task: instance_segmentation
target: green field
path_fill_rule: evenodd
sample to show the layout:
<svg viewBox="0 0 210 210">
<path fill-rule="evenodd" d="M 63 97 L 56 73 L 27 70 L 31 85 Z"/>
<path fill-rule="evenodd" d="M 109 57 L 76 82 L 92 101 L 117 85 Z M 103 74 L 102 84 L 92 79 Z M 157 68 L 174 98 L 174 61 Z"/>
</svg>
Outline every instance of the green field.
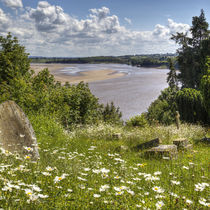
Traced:
<svg viewBox="0 0 210 210">
<path fill-rule="evenodd" d="M 178 131 L 174 125 L 168 127 L 160 126 L 134 129 L 107 125 L 102 125 L 82 127 L 78 127 L 69 132 L 65 132 L 62 128 L 55 120 L 42 116 L 31 116 L 30 118 L 35 130 L 39 146 L 40 160 L 35 162 L 26 156 L 25 158 L 10 154 L 6 151 L 1 152 L 0 176 L 1 182 L 0 207 L 4 209 L 191 209 L 209 209 L 210 205 L 209 194 L 209 163 L 210 151 L 208 145 L 197 143 L 206 134 L 206 130 L 200 126 L 183 124 Z M 144 158 L 143 152 L 137 152 L 132 149 L 139 143 L 158 137 L 165 143 L 163 144 L 169 144 L 175 139 L 181 137 L 188 138 L 194 145 L 193 151 L 189 152 L 179 153 L 177 160 L 160 159 L 162 160 L 150 159 Z M 112 139 L 113 133 L 121 133 L 121 139 L 117 140 Z M 128 150 L 118 150 L 121 145 L 127 146 Z"/>
</svg>

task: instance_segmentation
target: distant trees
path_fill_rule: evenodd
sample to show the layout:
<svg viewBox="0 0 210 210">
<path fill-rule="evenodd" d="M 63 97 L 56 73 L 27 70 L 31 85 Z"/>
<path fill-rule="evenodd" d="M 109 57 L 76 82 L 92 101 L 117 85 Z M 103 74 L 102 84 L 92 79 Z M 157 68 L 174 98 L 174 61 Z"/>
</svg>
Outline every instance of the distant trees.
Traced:
<svg viewBox="0 0 210 210">
<path fill-rule="evenodd" d="M 54 117 L 66 127 L 69 127 L 76 124 L 94 124 L 101 121 L 104 121 L 108 123 L 119 123 L 122 115 L 118 108 L 116 108 L 112 102 L 110 106 L 107 105 L 104 109 L 103 105 L 99 104 L 98 99 L 91 92 L 87 84 L 82 82 L 76 85 L 71 85 L 67 83 L 63 85 L 55 80 L 54 76 L 49 73 L 48 69 L 45 69 L 35 75 L 33 71 L 30 68 L 30 61 L 24 47 L 19 44 L 17 38 L 14 37 L 9 33 L 6 37 L 0 36 L 0 103 L 7 100 L 14 100 L 19 105 L 20 105 L 27 114 L 40 114 L 49 115 Z"/>
</svg>

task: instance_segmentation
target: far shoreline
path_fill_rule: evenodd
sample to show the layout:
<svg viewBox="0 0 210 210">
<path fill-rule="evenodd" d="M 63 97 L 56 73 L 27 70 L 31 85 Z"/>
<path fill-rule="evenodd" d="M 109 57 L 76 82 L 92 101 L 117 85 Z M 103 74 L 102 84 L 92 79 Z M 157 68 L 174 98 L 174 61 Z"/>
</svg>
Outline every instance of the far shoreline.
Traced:
<svg viewBox="0 0 210 210">
<path fill-rule="evenodd" d="M 46 68 L 48 68 L 49 72 L 53 75 L 54 75 L 56 81 L 58 81 L 64 84 L 67 82 L 69 82 L 71 84 L 76 84 L 82 81 L 85 82 L 93 82 L 100 81 L 117 78 L 122 77 L 126 75 L 125 73 L 118 73 L 117 71 L 110 69 L 106 69 L 87 71 L 82 71 L 75 75 L 68 75 L 60 71 L 64 69 L 64 68 L 73 66 L 71 65 L 73 64 L 64 64 L 52 63 L 48 64 L 44 63 L 31 63 L 31 70 L 32 68 L 35 72 L 35 74 L 37 74 L 42 70 Z"/>
</svg>

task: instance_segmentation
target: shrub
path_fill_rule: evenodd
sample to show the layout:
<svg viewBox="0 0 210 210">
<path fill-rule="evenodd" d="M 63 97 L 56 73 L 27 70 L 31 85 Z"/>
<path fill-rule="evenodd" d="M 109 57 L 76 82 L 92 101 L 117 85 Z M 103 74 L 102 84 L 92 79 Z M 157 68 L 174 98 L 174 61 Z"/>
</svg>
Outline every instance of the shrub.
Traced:
<svg viewBox="0 0 210 210">
<path fill-rule="evenodd" d="M 203 96 L 202 96 L 200 91 L 193 89 L 189 88 L 185 88 L 177 92 L 176 97 L 176 101 L 179 113 L 180 113 L 180 119 L 184 121 L 192 123 L 201 122 L 207 122 L 207 115 L 203 102 Z"/>
<path fill-rule="evenodd" d="M 113 102 L 112 102 L 109 104 L 108 102 L 106 106 L 102 108 L 102 117 L 104 122 L 114 124 L 112 123 L 117 124 L 122 124 L 122 119 L 121 121 L 122 113 L 120 111 L 119 107 L 115 107 Z"/>
<path fill-rule="evenodd" d="M 145 117 L 145 114 L 140 114 L 142 115 L 138 115 L 130 118 L 126 123 L 127 126 L 140 127 L 145 127 L 149 124 L 148 123 Z"/>
<path fill-rule="evenodd" d="M 169 125 L 175 122 L 175 112 L 177 108 L 176 109 L 175 97 L 177 89 L 173 88 L 167 88 L 162 91 L 160 96 L 153 102 L 151 104 L 148 109 L 147 116 L 147 118 L 150 123 L 157 122 L 162 124 Z"/>
</svg>

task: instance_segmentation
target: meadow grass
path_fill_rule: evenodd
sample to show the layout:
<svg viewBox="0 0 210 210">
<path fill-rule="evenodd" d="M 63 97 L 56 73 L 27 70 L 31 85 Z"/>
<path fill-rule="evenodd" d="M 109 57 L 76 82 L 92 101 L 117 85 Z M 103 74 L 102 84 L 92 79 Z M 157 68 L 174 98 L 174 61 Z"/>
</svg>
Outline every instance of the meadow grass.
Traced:
<svg viewBox="0 0 210 210">
<path fill-rule="evenodd" d="M 74 128 L 69 132 L 64 131 L 62 127 L 52 118 L 44 116 L 30 116 L 33 126 L 35 130 L 39 146 L 40 160 L 35 162 L 28 158 L 20 157 L 3 150 L 0 155 L 0 183 L 1 187 L 0 196 L 0 207 L 4 209 L 191 209 L 210 209 L 209 184 L 209 161 L 210 153 L 208 145 L 197 143 L 206 134 L 206 130 L 202 126 L 184 124 L 178 131 L 174 125 L 166 127 L 161 126 L 142 128 L 130 128 L 107 125 L 100 125 Z M 193 151 L 189 152 L 181 152 L 176 160 L 160 159 L 145 159 L 142 152 L 133 151 L 133 148 L 140 143 L 159 137 L 165 145 L 171 143 L 174 139 L 182 137 L 188 138 L 193 145 Z M 113 133 L 120 133 L 122 137 L 118 140 L 112 140 Z M 117 149 L 122 145 L 129 149 L 123 150 Z"/>
</svg>

